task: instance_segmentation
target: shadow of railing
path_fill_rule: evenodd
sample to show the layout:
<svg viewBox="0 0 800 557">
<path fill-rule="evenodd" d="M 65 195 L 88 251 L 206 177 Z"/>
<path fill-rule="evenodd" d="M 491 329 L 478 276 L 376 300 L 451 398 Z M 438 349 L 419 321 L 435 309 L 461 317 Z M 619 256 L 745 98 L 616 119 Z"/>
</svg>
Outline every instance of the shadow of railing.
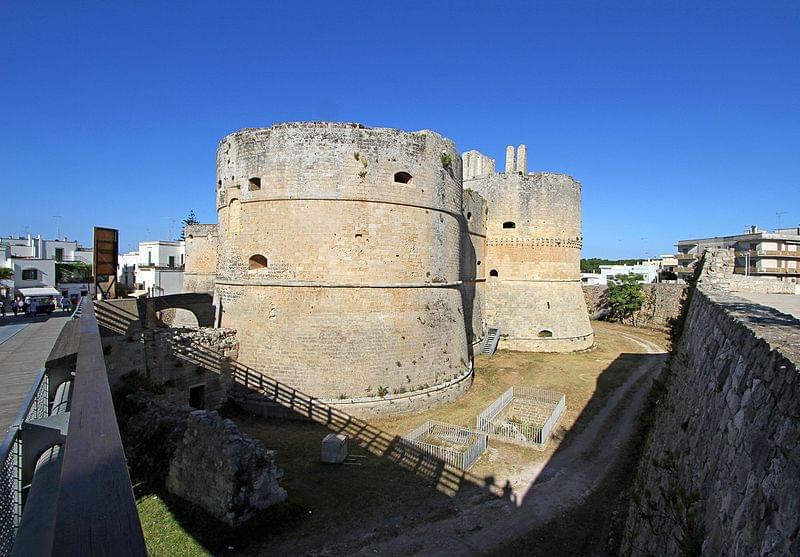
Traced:
<svg viewBox="0 0 800 557">
<path fill-rule="evenodd" d="M 110 301 L 99 301 L 95 303 L 96 316 L 98 324 L 102 327 L 120 335 L 128 335 L 131 331 L 131 327 L 133 323 L 138 323 L 139 319 L 138 314 L 133 313 L 122 308 L 116 306 Z"/>
<path fill-rule="evenodd" d="M 219 373 L 229 373 L 236 383 L 255 393 L 331 430 L 348 436 L 370 453 L 386 459 L 434 483 L 437 490 L 452 497 L 467 485 L 478 486 L 499 497 L 509 493 L 498 486 L 420 450 L 400 436 L 382 430 L 369 423 L 263 374 L 239 362 L 228 360 L 210 348 L 196 344 L 182 345 L 172 343 L 172 350 L 177 358 Z"/>
</svg>

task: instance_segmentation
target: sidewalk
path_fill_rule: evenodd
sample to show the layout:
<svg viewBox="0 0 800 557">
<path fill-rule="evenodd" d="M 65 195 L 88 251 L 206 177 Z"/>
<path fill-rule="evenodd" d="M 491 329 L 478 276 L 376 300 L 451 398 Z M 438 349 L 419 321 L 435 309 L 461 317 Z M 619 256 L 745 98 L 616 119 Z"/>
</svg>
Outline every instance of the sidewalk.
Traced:
<svg viewBox="0 0 800 557">
<path fill-rule="evenodd" d="M 64 325 L 69 320 L 69 314 L 54 314 L 54 316 L 33 318 L 19 317 L 7 317 L 0 321 L 0 332 L 7 327 L 12 327 L 13 334 L 0 334 L 6 340 L 0 344 L 0 437 L 4 436 L 7 429 L 16 415 L 36 375 L 44 364 Z M 20 329 L 20 324 L 25 326 Z"/>
</svg>

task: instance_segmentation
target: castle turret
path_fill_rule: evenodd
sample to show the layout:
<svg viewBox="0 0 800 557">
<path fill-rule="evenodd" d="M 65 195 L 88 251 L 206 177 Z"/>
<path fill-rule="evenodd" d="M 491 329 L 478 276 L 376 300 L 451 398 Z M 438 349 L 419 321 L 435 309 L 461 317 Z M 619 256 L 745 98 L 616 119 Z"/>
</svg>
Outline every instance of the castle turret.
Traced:
<svg viewBox="0 0 800 557">
<path fill-rule="evenodd" d="M 221 326 L 237 329 L 240 361 L 311 395 L 336 402 L 372 396 L 380 404 L 406 393 L 442 388 L 424 400 L 429 404 L 466 389 L 471 379 L 460 287 L 460 246 L 462 227 L 461 161 L 452 142 L 430 131 L 409 133 L 390 129 L 370 129 L 356 124 L 300 123 L 239 131 L 222 139 L 217 152 L 217 206 L 219 222 L 216 290 L 221 309 Z"/>
<path fill-rule="evenodd" d="M 464 181 L 464 186 L 476 192 L 485 199 L 488 212 L 486 220 L 485 267 L 487 272 L 484 315 L 487 326 L 499 326 L 502 336 L 500 346 L 508 349 L 530 351 L 570 351 L 588 348 L 594 341 L 580 282 L 581 218 L 581 185 L 568 175 L 551 173 L 525 173 L 526 150 L 523 144 L 517 153 L 514 171 L 508 171 L 508 159 L 513 156 L 513 146 L 507 149 L 507 172 Z"/>
</svg>

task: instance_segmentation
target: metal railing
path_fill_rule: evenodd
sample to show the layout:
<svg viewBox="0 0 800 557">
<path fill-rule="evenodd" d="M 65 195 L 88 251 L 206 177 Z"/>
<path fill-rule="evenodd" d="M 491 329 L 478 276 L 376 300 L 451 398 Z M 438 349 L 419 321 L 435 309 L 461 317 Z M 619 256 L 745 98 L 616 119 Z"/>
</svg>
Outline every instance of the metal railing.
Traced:
<svg viewBox="0 0 800 557">
<path fill-rule="evenodd" d="M 545 448 L 558 421 L 566 409 L 565 395 L 559 392 L 533 387 L 512 386 L 486 408 L 476 419 L 476 429 L 488 434 L 541 449 Z M 512 414 L 511 410 L 515 402 L 533 404 L 533 412 L 528 411 L 528 416 L 519 417 Z"/>
<path fill-rule="evenodd" d="M 488 436 L 485 432 L 477 431 L 472 429 L 436 421 L 428 420 L 403 438 L 402 442 L 409 445 L 438 460 L 446 462 L 464 470 L 469 469 L 486 449 L 488 445 Z M 424 441 L 431 438 L 442 441 L 447 445 L 439 445 Z"/>
<path fill-rule="evenodd" d="M 110 554 L 117 555 L 145 555 L 146 551 L 115 417 L 94 309 L 90 299 L 83 298 L 60 334 L 44 368 L 38 374 L 0 448 L 0 556 L 61 554 L 68 555 Z"/>
</svg>

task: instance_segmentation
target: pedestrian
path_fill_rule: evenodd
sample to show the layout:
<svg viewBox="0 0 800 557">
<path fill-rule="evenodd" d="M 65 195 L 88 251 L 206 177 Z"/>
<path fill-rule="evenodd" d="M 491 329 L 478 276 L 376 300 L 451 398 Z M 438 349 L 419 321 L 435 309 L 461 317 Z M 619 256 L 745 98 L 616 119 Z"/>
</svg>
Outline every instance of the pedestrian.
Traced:
<svg viewBox="0 0 800 557">
<path fill-rule="evenodd" d="M 11 305 L 15 318 L 18 314 L 19 309 L 18 305 L 18 301 L 15 297 L 15 299 L 12 299 Z"/>
<path fill-rule="evenodd" d="M 4 299 L 0 299 L 0 316 L 4 318 L 5 318 L 6 314 L 5 300 Z"/>
<path fill-rule="evenodd" d="M 28 311 L 29 315 L 34 316 L 37 314 L 38 305 L 36 300 L 32 297 L 30 301 L 28 304 Z"/>
<path fill-rule="evenodd" d="M 69 312 L 71 308 L 71 306 L 69 298 L 65 296 L 65 297 L 62 298 L 61 303 L 62 310 L 65 312 Z"/>
</svg>

